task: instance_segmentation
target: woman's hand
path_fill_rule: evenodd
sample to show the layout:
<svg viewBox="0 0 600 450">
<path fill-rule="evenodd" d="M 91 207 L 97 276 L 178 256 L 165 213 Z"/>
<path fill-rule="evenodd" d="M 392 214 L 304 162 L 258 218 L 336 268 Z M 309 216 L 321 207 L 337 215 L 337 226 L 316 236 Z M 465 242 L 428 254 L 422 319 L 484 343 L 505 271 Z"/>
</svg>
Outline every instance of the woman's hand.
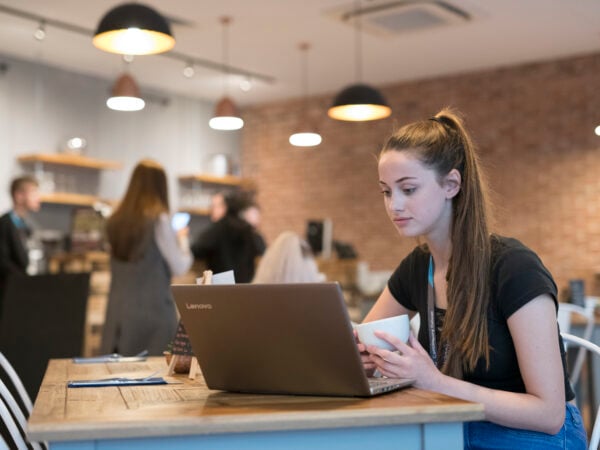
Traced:
<svg viewBox="0 0 600 450">
<path fill-rule="evenodd" d="M 367 376 L 372 376 L 374 372 L 376 367 L 374 363 L 372 362 L 371 357 L 365 345 L 361 343 L 358 337 L 357 331 L 353 329 L 353 332 L 358 349 L 360 353 L 361 359 Z"/>
<path fill-rule="evenodd" d="M 440 383 L 443 376 L 440 371 L 436 368 L 430 356 L 420 344 L 412 332 L 410 333 L 409 340 L 410 347 L 401 340 L 387 333 L 380 331 L 375 331 L 376 336 L 390 343 L 398 350 L 398 352 L 386 350 L 373 346 L 368 346 L 367 349 L 370 355 L 370 360 L 382 375 L 393 378 L 408 378 L 416 380 L 414 386 L 424 389 L 435 390 L 436 386 Z"/>
</svg>

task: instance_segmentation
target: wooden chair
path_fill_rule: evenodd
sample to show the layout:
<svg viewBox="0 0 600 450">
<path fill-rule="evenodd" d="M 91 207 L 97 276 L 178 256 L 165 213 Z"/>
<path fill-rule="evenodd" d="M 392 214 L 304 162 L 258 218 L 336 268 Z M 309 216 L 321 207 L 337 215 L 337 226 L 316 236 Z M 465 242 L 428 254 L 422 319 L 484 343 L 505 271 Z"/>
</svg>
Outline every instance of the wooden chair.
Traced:
<svg viewBox="0 0 600 450">
<path fill-rule="evenodd" d="M 590 341 L 571 334 L 562 332 L 561 335 L 564 342 L 578 347 L 585 352 L 590 352 L 600 357 L 600 347 Z M 600 443 L 600 415 L 596 413 L 592 430 L 591 436 L 589 441 L 588 450 L 597 450 Z"/>
<path fill-rule="evenodd" d="M 582 338 L 588 341 L 591 339 L 595 323 L 594 310 L 590 308 L 584 308 L 584 307 L 568 303 L 559 303 L 558 314 L 557 319 L 561 333 L 571 333 L 572 323 L 574 316 L 579 318 L 584 321 L 584 328 Z M 587 352 L 584 348 L 580 348 L 577 354 L 573 368 L 570 374 L 572 383 L 574 387 L 578 384 L 581 372 Z M 565 351 L 568 347 L 568 343 L 565 342 Z"/>
</svg>

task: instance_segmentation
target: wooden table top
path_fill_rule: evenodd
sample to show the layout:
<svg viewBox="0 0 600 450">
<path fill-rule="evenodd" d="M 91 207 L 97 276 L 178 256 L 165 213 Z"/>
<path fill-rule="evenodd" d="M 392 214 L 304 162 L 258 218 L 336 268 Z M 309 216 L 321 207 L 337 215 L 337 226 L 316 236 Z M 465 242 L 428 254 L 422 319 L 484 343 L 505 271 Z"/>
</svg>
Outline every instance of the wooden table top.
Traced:
<svg viewBox="0 0 600 450">
<path fill-rule="evenodd" d="M 66 380 L 90 379 L 118 376 L 146 377 L 157 370 L 167 373 L 165 358 L 153 357 L 144 362 L 123 363 L 74 364 L 68 359 L 55 359 L 50 362 L 28 423 L 28 437 L 36 441 L 51 441 L 160 436 L 327 428 L 483 420 L 483 405 L 413 388 L 409 388 L 369 399 L 328 397 L 243 394 L 214 391 L 207 388 L 201 375 L 190 381 L 185 374 L 166 378 L 180 384 L 118 387 L 67 388 Z"/>
</svg>

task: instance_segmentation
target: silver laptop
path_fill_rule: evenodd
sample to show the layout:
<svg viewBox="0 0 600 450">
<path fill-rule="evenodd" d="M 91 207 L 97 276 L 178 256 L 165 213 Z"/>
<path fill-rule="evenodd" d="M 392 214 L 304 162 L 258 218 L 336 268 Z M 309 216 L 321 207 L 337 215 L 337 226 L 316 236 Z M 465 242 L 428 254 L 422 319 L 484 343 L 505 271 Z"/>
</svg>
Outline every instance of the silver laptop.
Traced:
<svg viewBox="0 0 600 450">
<path fill-rule="evenodd" d="M 299 284 L 178 285 L 172 285 L 172 291 L 184 325 L 208 387 L 214 389 L 238 392 L 339 396 L 372 396 L 412 385 L 413 379 L 368 378 L 364 371 L 341 290 L 337 283 L 303 283 Z"/>
</svg>

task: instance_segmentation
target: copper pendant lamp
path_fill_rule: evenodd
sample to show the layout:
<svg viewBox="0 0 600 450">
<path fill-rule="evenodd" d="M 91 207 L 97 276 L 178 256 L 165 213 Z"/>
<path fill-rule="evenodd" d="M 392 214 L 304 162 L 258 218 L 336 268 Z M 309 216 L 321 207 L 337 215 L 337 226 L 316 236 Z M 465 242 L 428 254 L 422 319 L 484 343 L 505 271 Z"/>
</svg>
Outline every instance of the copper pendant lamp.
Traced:
<svg viewBox="0 0 600 450">
<path fill-rule="evenodd" d="M 233 101 L 227 94 L 227 85 L 229 72 L 228 55 L 228 25 L 232 22 L 230 17 L 225 16 L 220 19 L 223 29 L 223 43 L 222 47 L 223 53 L 223 64 L 225 68 L 225 73 L 223 77 L 225 95 L 219 101 L 216 106 L 214 115 L 209 121 L 209 125 L 212 129 L 228 131 L 241 129 L 244 125 L 244 121 L 239 115 L 237 108 Z"/>
<path fill-rule="evenodd" d="M 168 22 L 162 15 L 155 10 L 145 5 L 138 3 L 124 3 L 110 10 L 100 21 L 93 39 L 94 46 L 107 52 L 130 55 L 144 55 L 162 53 L 173 48 L 175 41 Z"/>
<path fill-rule="evenodd" d="M 391 109 L 384 97 L 378 90 L 364 83 L 360 82 L 362 66 L 362 50 L 360 16 L 360 1 L 356 0 L 354 9 L 355 23 L 355 58 L 357 83 L 349 86 L 338 93 L 328 111 L 328 116 L 336 120 L 353 121 L 366 121 L 382 119 L 391 115 Z"/>
<path fill-rule="evenodd" d="M 322 141 L 322 137 L 317 131 L 315 126 L 310 120 L 308 112 L 308 72 L 307 53 L 310 47 L 309 43 L 302 43 L 298 46 L 303 56 L 302 60 L 303 64 L 302 70 L 303 86 L 303 103 L 301 115 L 301 119 L 297 128 L 296 132 L 289 137 L 290 144 L 299 147 L 313 147 L 319 145 Z"/>
<path fill-rule="evenodd" d="M 135 81 L 131 75 L 127 73 L 123 73 L 117 80 L 113 86 L 111 97 L 107 99 L 107 106 L 111 109 L 119 111 L 139 111 L 145 107 L 145 103 L 140 94 L 139 89 Z"/>
</svg>

